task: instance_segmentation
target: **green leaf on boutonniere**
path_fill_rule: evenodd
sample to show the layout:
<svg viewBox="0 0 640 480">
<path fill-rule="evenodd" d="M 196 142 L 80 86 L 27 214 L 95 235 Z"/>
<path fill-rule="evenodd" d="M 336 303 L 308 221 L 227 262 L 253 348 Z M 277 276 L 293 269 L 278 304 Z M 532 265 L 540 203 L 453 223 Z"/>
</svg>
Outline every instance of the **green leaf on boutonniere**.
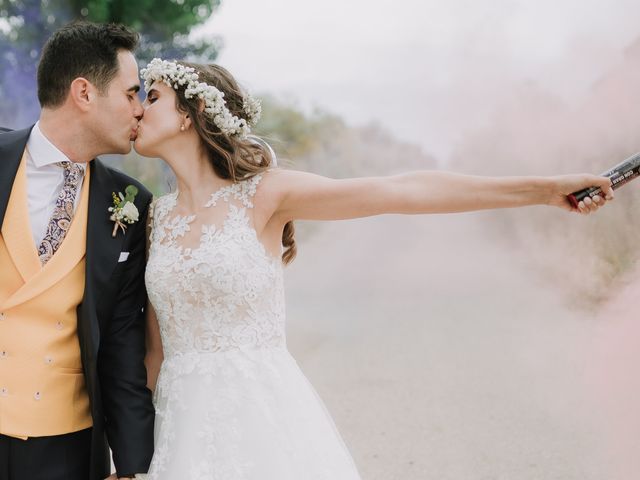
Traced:
<svg viewBox="0 0 640 480">
<path fill-rule="evenodd" d="M 125 190 L 125 194 L 124 203 L 129 202 L 134 203 L 135 197 L 138 193 L 138 189 L 133 185 L 128 185 Z"/>
</svg>

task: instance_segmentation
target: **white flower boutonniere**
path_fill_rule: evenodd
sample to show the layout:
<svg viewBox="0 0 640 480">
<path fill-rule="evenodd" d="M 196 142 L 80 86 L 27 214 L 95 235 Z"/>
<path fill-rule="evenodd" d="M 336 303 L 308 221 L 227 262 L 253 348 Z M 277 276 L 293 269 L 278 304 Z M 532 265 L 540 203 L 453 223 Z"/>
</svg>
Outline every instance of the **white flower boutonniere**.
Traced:
<svg viewBox="0 0 640 480">
<path fill-rule="evenodd" d="M 115 222 L 112 234 L 112 237 L 115 237 L 119 228 L 121 229 L 124 235 L 128 223 L 129 224 L 133 224 L 139 220 L 139 212 L 134 203 L 135 197 L 138 193 L 138 189 L 132 185 L 126 187 L 124 196 L 120 191 L 119 194 L 113 193 L 113 206 L 107 210 L 111 213 L 110 220 Z"/>
</svg>

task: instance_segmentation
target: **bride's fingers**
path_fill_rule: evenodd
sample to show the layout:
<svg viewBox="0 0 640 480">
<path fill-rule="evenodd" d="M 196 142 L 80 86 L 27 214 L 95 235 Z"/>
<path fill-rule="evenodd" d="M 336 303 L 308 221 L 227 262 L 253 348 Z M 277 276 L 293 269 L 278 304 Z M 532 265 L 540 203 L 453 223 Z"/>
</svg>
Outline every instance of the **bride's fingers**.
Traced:
<svg viewBox="0 0 640 480">
<path fill-rule="evenodd" d="M 610 198 L 608 197 L 604 198 L 600 195 L 596 195 L 593 197 L 586 197 L 578 203 L 577 212 L 581 214 L 587 214 L 595 212 L 607 202 Z M 613 195 L 610 196 L 613 198 Z"/>
<path fill-rule="evenodd" d="M 591 198 L 591 202 L 585 202 L 585 206 L 588 210 L 588 213 L 596 212 L 597 210 L 606 204 L 609 199 L 607 198 L 603 198 L 603 196 L 599 195 L 595 195 L 595 196 Z"/>
<path fill-rule="evenodd" d="M 583 214 L 587 212 L 587 208 L 584 201 L 580 201 L 578 204 L 578 209 L 579 213 Z"/>
<path fill-rule="evenodd" d="M 578 210 L 580 214 L 586 215 L 597 211 L 600 205 L 599 205 L 602 200 L 601 198 L 596 198 L 586 197 L 585 199 L 579 202 L 578 206 Z"/>
</svg>

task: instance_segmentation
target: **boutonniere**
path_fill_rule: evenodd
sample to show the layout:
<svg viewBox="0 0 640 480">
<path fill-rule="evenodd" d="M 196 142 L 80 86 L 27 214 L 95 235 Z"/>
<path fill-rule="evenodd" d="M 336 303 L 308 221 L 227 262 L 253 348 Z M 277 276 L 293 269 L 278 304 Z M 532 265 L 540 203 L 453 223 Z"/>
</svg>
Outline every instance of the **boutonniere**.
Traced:
<svg viewBox="0 0 640 480">
<path fill-rule="evenodd" d="M 135 197 L 138 193 L 138 189 L 132 185 L 126 187 L 124 196 L 120 191 L 117 195 L 114 191 L 113 194 L 113 206 L 107 210 L 111 213 L 110 220 L 115 222 L 112 234 L 112 237 L 115 237 L 119 228 L 121 229 L 124 235 L 128 223 L 129 224 L 133 224 L 139 220 L 139 212 L 134 203 Z"/>
</svg>

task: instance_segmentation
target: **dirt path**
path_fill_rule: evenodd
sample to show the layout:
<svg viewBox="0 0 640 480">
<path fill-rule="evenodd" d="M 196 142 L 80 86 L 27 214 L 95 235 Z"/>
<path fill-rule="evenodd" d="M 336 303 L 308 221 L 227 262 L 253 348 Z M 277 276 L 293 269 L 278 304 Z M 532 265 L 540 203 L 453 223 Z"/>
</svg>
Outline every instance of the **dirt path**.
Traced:
<svg viewBox="0 0 640 480">
<path fill-rule="evenodd" d="M 330 409 L 366 480 L 605 480 L 631 480 L 613 473 L 613 460 L 601 408 L 592 350 L 604 351 L 597 341 L 603 330 L 602 322 L 586 314 L 569 311 L 552 285 L 543 285 L 527 271 L 524 252 L 506 252 L 501 242 L 487 238 L 478 222 L 488 221 L 490 213 L 465 215 L 420 217 L 388 217 L 323 224 L 300 248 L 299 257 L 286 273 L 290 349 Z"/>
</svg>

